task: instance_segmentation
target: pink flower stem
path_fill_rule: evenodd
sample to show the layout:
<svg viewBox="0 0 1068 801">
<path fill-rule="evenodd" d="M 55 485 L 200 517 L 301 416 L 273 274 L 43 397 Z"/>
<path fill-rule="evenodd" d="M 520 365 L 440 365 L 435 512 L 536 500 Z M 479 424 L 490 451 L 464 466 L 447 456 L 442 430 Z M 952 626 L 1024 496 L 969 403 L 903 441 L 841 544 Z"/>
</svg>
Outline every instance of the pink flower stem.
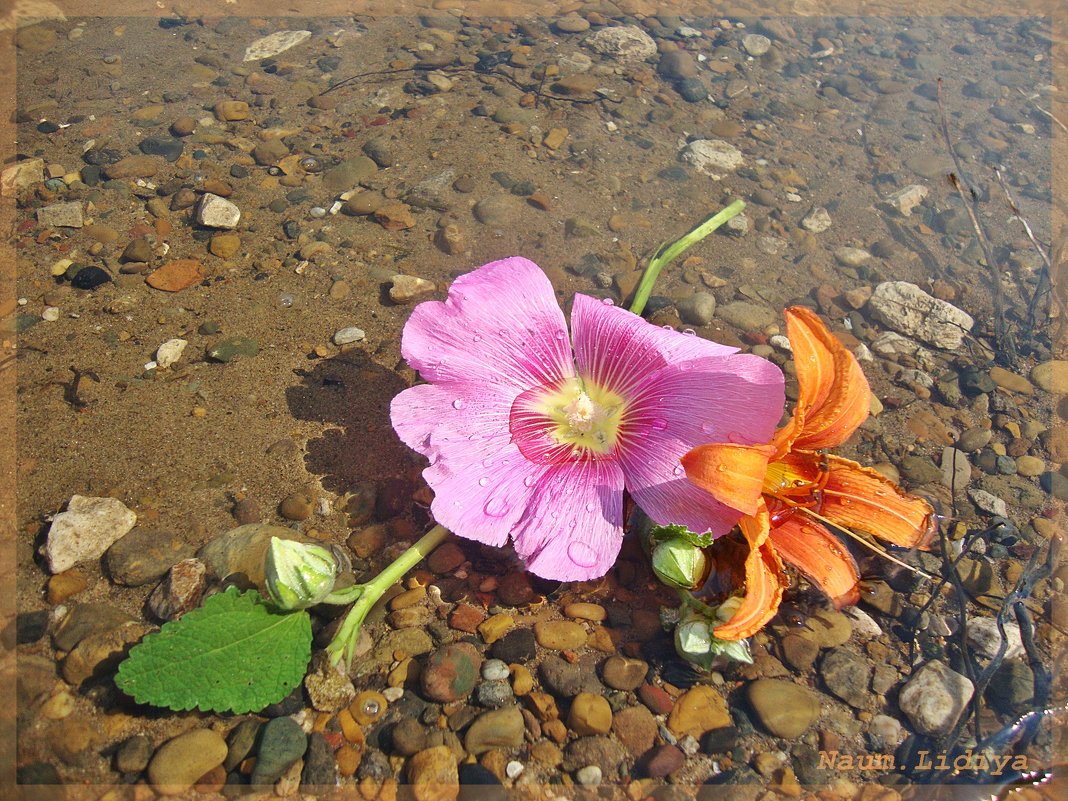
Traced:
<svg viewBox="0 0 1068 801">
<path fill-rule="evenodd" d="M 633 301 L 630 306 L 630 311 L 639 316 L 644 309 L 656 281 L 662 269 L 691 246 L 707 236 L 727 221 L 740 213 L 745 206 L 744 200 L 737 200 L 715 214 L 708 217 L 686 234 L 671 243 L 666 243 L 659 248 L 650 260 L 635 293 Z"/>
<path fill-rule="evenodd" d="M 404 576 L 411 569 L 430 554 L 451 533 L 441 525 L 437 525 L 405 551 L 371 581 L 348 588 L 339 592 L 351 593 L 355 601 L 327 649 L 333 664 L 338 665 L 343 659 L 345 670 L 351 663 L 360 628 L 367 615 L 387 590 Z"/>
</svg>

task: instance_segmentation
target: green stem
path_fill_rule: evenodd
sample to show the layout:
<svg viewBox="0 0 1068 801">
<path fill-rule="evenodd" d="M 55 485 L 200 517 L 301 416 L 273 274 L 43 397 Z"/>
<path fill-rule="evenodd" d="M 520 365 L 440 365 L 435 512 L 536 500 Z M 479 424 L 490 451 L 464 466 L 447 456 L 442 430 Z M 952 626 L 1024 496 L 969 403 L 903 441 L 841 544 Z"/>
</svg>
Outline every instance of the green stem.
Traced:
<svg viewBox="0 0 1068 801">
<path fill-rule="evenodd" d="M 644 309 L 656 281 L 662 269 L 691 246 L 704 238 L 730 219 L 740 213 L 745 206 L 745 202 L 739 199 L 715 214 L 707 218 L 686 234 L 673 242 L 662 245 L 652 257 L 635 292 L 634 298 L 629 311 L 640 315 Z"/>
<path fill-rule="evenodd" d="M 405 551 L 371 581 L 348 589 L 359 595 L 327 649 L 335 666 L 344 659 L 346 669 L 351 662 L 359 630 L 367 615 L 384 593 L 411 569 L 430 554 L 451 533 L 442 526 L 437 525 Z"/>
<path fill-rule="evenodd" d="M 680 589 L 676 590 L 684 606 L 689 606 L 697 610 L 705 615 L 712 621 L 716 620 L 716 610 L 694 597 L 690 591 Z"/>
</svg>

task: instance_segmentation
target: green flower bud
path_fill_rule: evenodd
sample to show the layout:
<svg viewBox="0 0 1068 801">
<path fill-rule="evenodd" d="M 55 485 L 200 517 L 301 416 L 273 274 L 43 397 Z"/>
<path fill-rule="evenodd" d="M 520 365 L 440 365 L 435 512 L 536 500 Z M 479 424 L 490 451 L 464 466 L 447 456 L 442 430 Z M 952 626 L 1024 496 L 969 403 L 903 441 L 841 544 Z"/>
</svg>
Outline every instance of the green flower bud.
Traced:
<svg viewBox="0 0 1068 801">
<path fill-rule="evenodd" d="M 698 611 L 691 608 L 684 613 L 675 630 L 675 643 L 677 653 L 688 661 L 706 670 L 711 670 L 714 664 L 732 660 L 751 664 L 753 660 L 746 640 L 725 640 L 714 637 L 713 628 L 720 620 L 719 613 L 715 622 L 711 621 Z M 738 608 L 735 604 L 726 619 Z"/>
<path fill-rule="evenodd" d="M 673 538 L 660 543 L 653 549 L 651 558 L 653 570 L 661 581 L 669 586 L 684 589 L 696 589 L 703 584 L 707 573 L 707 559 L 702 549 L 681 538 Z"/>
<path fill-rule="evenodd" d="M 265 570 L 266 588 L 272 602 L 282 610 L 293 610 L 307 608 L 323 601 L 332 592 L 338 571 L 337 561 L 330 551 L 322 547 L 273 537 L 266 556 Z"/>
</svg>

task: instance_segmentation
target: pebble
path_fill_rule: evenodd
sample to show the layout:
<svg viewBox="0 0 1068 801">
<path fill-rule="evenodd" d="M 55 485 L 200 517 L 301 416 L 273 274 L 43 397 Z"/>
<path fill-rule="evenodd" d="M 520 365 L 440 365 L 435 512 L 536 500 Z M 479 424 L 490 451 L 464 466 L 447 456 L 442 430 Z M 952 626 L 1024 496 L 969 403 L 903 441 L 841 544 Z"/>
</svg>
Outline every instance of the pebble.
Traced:
<svg viewBox="0 0 1068 801">
<path fill-rule="evenodd" d="M 152 741 L 145 735 L 139 734 L 131 737 L 123 742 L 116 752 L 115 759 L 115 768 L 121 773 L 139 773 L 146 768 L 153 754 Z"/>
<path fill-rule="evenodd" d="M 180 361 L 185 349 L 188 344 L 187 340 L 179 338 L 173 338 L 161 344 L 157 349 L 155 359 L 158 367 L 165 369 L 171 367 Z"/>
<path fill-rule="evenodd" d="M 427 559 L 427 568 L 437 575 L 447 575 L 461 566 L 466 559 L 463 549 L 455 542 L 445 542 L 434 550 Z"/>
<path fill-rule="evenodd" d="M 846 246 L 839 248 L 834 251 L 834 255 L 837 261 L 842 265 L 855 268 L 861 266 L 871 258 L 871 252 L 860 248 Z"/>
<path fill-rule="evenodd" d="M 559 94 L 571 97 L 578 97 L 591 95 L 596 89 L 599 83 L 598 78 L 594 76 L 580 73 L 566 76 L 562 78 L 553 85 L 553 90 Z"/>
<path fill-rule="evenodd" d="M 4 168 L 0 174 L 0 196 L 9 197 L 16 195 L 19 190 L 44 181 L 44 160 L 39 158 L 33 158 L 19 161 Z"/>
<path fill-rule="evenodd" d="M 243 58 L 243 62 L 260 60 L 278 55 L 305 41 L 312 36 L 312 32 L 308 30 L 284 30 L 275 32 L 254 41 L 246 48 Z"/>
<path fill-rule="evenodd" d="M 796 739 L 810 727 L 820 715 L 820 703 L 818 694 L 804 687 L 784 680 L 761 678 L 747 686 L 747 697 L 759 722 L 773 735 L 787 739 Z"/>
<path fill-rule="evenodd" d="M 934 737 L 944 736 L 953 729 L 970 700 L 974 691 L 971 681 L 966 677 L 952 670 L 942 662 L 933 660 L 925 664 L 915 672 L 899 693 L 899 706 L 917 732 Z"/>
<path fill-rule="evenodd" d="M 614 713 L 612 720 L 612 730 L 617 739 L 621 742 L 631 756 L 636 758 L 652 747 L 658 732 L 658 727 L 656 719 L 646 706 L 631 706 Z"/>
<path fill-rule="evenodd" d="M 718 181 L 745 164 L 744 157 L 740 150 L 725 140 L 699 139 L 691 142 L 684 146 L 680 152 L 680 159 L 692 165 L 700 172 Z"/>
<path fill-rule="evenodd" d="M 459 794 L 460 788 L 456 757 L 448 746 L 442 745 L 426 749 L 410 757 L 406 766 L 408 782 L 412 789 L 412 794 L 417 801 L 455 801 Z"/>
<path fill-rule="evenodd" d="M 1030 477 L 1038 476 L 1045 472 L 1046 468 L 1045 461 L 1041 458 L 1029 455 L 1023 455 L 1016 458 L 1016 464 L 1017 471 L 1021 476 Z"/>
<path fill-rule="evenodd" d="M 1024 661 L 1013 659 L 1006 659 L 995 672 L 988 686 L 985 694 L 992 706 L 1007 714 L 1021 715 L 1032 702 L 1035 688 L 1035 678 L 1032 669 Z"/>
<path fill-rule="evenodd" d="M 686 755 L 676 745 L 666 744 L 654 748 L 642 758 L 640 767 L 643 773 L 651 779 L 661 779 L 666 777 L 682 768 L 686 761 Z"/>
<path fill-rule="evenodd" d="M 56 515 L 49 529 L 44 550 L 50 572 L 61 573 L 81 562 L 100 557 L 111 546 L 130 531 L 136 522 L 136 515 L 119 500 L 112 498 L 99 498 L 74 495 L 68 503 L 66 511 Z"/>
<path fill-rule="evenodd" d="M 534 634 L 538 645 L 549 650 L 575 650 L 585 646 L 587 639 L 587 633 L 581 625 L 572 621 L 564 620 L 555 620 L 553 621 L 540 621 L 534 624 Z"/>
<path fill-rule="evenodd" d="M 424 297 L 436 291 L 436 285 L 431 281 L 415 276 L 396 274 L 390 279 L 391 283 L 389 294 L 390 300 L 397 304 L 409 303 Z"/>
<path fill-rule="evenodd" d="M 283 716 L 272 719 L 263 727 L 256 753 L 256 760 L 250 779 L 251 785 L 273 785 L 299 759 L 304 755 L 308 745 L 308 736 L 293 718 Z"/>
<path fill-rule="evenodd" d="M 378 172 L 378 166 L 373 159 L 365 155 L 359 155 L 345 160 L 323 174 L 322 182 L 325 189 L 334 194 L 344 193 L 367 181 Z"/>
<path fill-rule="evenodd" d="M 155 789 L 163 795 L 178 795 L 184 793 L 199 779 L 207 773 L 222 764 L 227 754 L 227 745 L 221 735 L 209 729 L 194 729 L 165 742 L 154 754 L 148 766 L 148 779 Z"/>
<path fill-rule="evenodd" d="M 986 617 L 975 617 L 968 620 L 967 638 L 970 645 L 981 656 L 987 659 L 993 659 L 996 655 L 1002 641 L 995 619 Z M 1012 659 L 1021 656 L 1025 653 L 1019 625 L 1011 621 L 1006 621 L 1004 625 L 1006 648 L 1003 658 Z"/>
<path fill-rule="evenodd" d="M 517 216 L 522 210 L 521 201 L 515 196 L 511 194 L 498 194 L 479 200 L 472 209 L 475 218 L 484 225 L 499 227 L 505 227 L 513 223 Z"/>
<path fill-rule="evenodd" d="M 1034 385 L 1047 392 L 1059 395 L 1068 394 L 1068 360 L 1052 360 L 1038 364 L 1031 370 L 1030 378 Z"/>
<path fill-rule="evenodd" d="M 196 211 L 196 220 L 198 224 L 206 227 L 222 229 L 235 229 L 240 221 L 241 212 L 237 205 L 217 194 L 205 193 L 201 198 Z"/>
<path fill-rule="evenodd" d="M 521 628 L 510 632 L 494 642 L 489 652 L 490 656 L 501 660 L 509 664 L 530 662 L 536 655 L 536 641 L 533 631 L 528 628 Z M 489 618 L 483 625 L 484 627 L 500 615 Z M 485 639 L 486 633 L 480 625 L 479 630 Z M 508 628 L 512 625 L 512 618 L 508 615 Z"/>
<path fill-rule="evenodd" d="M 92 632 L 83 638 L 72 648 L 63 661 L 61 673 L 63 677 L 69 684 L 77 686 L 94 676 L 99 677 L 98 668 L 105 664 L 109 665 L 121 655 L 130 644 L 140 639 L 151 630 L 151 626 L 135 621 L 130 621 L 111 628 Z"/>
<path fill-rule="evenodd" d="M 596 735 L 580 737 L 568 743 L 565 749 L 564 769 L 573 771 L 588 766 L 597 766 L 604 776 L 613 777 L 618 775 L 620 765 L 624 762 L 626 755 L 622 747 L 609 737 Z"/>
<path fill-rule="evenodd" d="M 603 776 L 601 768 L 595 765 L 588 765 L 578 769 L 575 773 L 575 778 L 579 785 L 591 787 L 600 785 L 602 781 Z"/>
<path fill-rule="evenodd" d="M 677 738 L 689 735 L 698 740 L 708 730 L 730 725 L 731 719 L 726 702 L 718 691 L 707 685 L 695 685 L 678 698 L 667 719 L 667 727 Z"/>
<path fill-rule="evenodd" d="M 74 288 L 86 290 L 90 290 L 111 282 L 111 276 L 104 270 L 95 266 L 86 266 L 79 270 L 70 283 Z"/>
<path fill-rule="evenodd" d="M 135 155 L 126 157 L 106 166 L 103 171 L 106 178 L 111 179 L 150 178 L 157 174 L 159 167 L 158 158 L 147 155 Z"/>
<path fill-rule="evenodd" d="M 182 560 L 172 566 L 165 579 L 151 593 L 147 601 L 147 607 L 156 618 L 164 621 L 177 619 L 200 604 L 206 584 L 207 568 L 201 560 L 194 558 Z"/>
<path fill-rule="evenodd" d="M 416 222 L 409 206 L 400 202 L 387 202 L 375 209 L 372 216 L 385 230 L 396 231 L 409 229 L 415 226 Z"/>
<path fill-rule="evenodd" d="M 231 258 L 239 252 L 242 244 L 240 236 L 232 233 L 227 233 L 223 234 L 217 234 L 212 237 L 209 243 L 209 251 L 214 255 L 221 258 Z"/>
<path fill-rule="evenodd" d="M 499 613 L 487 619 L 483 620 L 477 624 L 477 630 L 486 644 L 493 644 L 503 637 L 507 632 L 511 630 L 514 624 L 514 619 L 510 614 L 504 613 Z"/>
<path fill-rule="evenodd" d="M 333 334 L 332 340 L 335 345 L 342 346 L 359 342 L 364 340 L 366 336 L 365 332 L 361 329 L 353 326 L 340 329 Z"/>
<path fill-rule="evenodd" d="M 974 321 L 971 316 L 951 304 L 933 297 L 914 284 L 902 281 L 892 281 L 878 284 L 867 306 L 874 319 L 907 336 L 911 336 L 933 347 L 952 351 L 959 348 L 965 334 L 973 328 Z"/>
<path fill-rule="evenodd" d="M 137 527 L 116 541 L 107 551 L 105 561 L 108 574 L 113 582 L 126 586 L 140 586 L 159 579 L 176 563 L 193 555 L 194 548 L 174 532 L 150 528 Z"/>
<path fill-rule="evenodd" d="M 194 259 L 176 259 L 165 264 L 148 275 L 145 282 L 150 286 L 161 291 L 177 292 L 199 283 L 207 277 L 207 271 L 199 261 Z"/>
<path fill-rule="evenodd" d="M 1031 395 L 1035 391 L 1029 380 L 1024 377 L 1011 372 L 999 366 L 994 366 L 989 371 L 989 376 L 995 385 L 1004 389 L 1024 395 Z"/>
<path fill-rule="evenodd" d="M 568 14 L 554 21 L 553 28 L 559 32 L 564 33 L 580 33 L 589 30 L 590 24 L 587 20 L 576 14 Z"/>
<path fill-rule="evenodd" d="M 831 651 L 825 655 L 820 666 L 820 674 L 826 687 L 836 696 L 856 708 L 864 710 L 871 698 L 870 686 L 872 674 L 872 665 L 865 659 L 851 650 L 839 648 Z"/>
<path fill-rule="evenodd" d="M 357 192 L 346 200 L 341 210 L 346 214 L 354 216 L 363 216 L 370 215 L 386 203 L 384 195 L 376 191 L 369 190 Z"/>
<path fill-rule="evenodd" d="M 38 224 L 49 227 L 61 227 L 82 228 L 84 224 L 83 206 L 80 200 L 54 204 L 37 209 L 36 216 Z"/>
<path fill-rule="evenodd" d="M 545 687 L 556 696 L 570 698 L 587 689 L 587 684 L 591 679 L 595 681 L 595 677 L 587 673 L 580 665 L 571 663 L 554 655 L 550 655 L 542 659 L 539 668 L 539 675 Z"/>
<path fill-rule="evenodd" d="M 744 331 L 760 331 L 775 322 L 775 313 L 769 308 L 744 301 L 736 301 L 717 307 L 717 317 L 738 329 Z"/>
<path fill-rule="evenodd" d="M 716 299 L 713 294 L 703 291 L 698 291 L 676 303 L 681 320 L 685 323 L 698 326 L 708 325 L 714 317 L 716 308 Z"/>
<path fill-rule="evenodd" d="M 183 152 L 184 146 L 180 139 L 169 137 L 147 137 L 139 142 L 139 147 L 144 154 L 151 156 L 159 156 L 169 163 L 176 162 Z"/>
<path fill-rule="evenodd" d="M 206 350 L 207 359 L 220 363 L 228 363 L 240 357 L 255 357 L 259 352 L 259 345 L 256 340 L 245 337 L 228 337 L 217 342 Z"/>
<path fill-rule="evenodd" d="M 464 739 L 464 748 L 468 754 L 477 756 L 493 749 L 508 750 L 518 748 L 524 743 L 525 721 L 519 708 L 515 705 L 485 712 L 478 716 L 467 730 Z"/>
<path fill-rule="evenodd" d="M 333 786 L 336 781 L 336 763 L 333 750 L 330 743 L 322 733 L 314 732 L 309 735 L 308 746 L 304 758 L 304 763 L 300 778 L 301 784 L 306 787 Z"/>
<path fill-rule="evenodd" d="M 603 696 L 581 691 L 572 701 L 566 725 L 579 736 L 601 734 L 607 734 L 611 731 L 613 718 L 611 707 L 608 702 Z"/>
<path fill-rule="evenodd" d="M 509 678 L 510 672 L 508 665 L 503 661 L 499 659 L 488 659 L 482 664 L 481 671 L 482 678 L 488 681 L 503 680 Z"/>
<path fill-rule="evenodd" d="M 627 26 L 607 27 L 598 30 L 583 41 L 584 45 L 594 51 L 623 63 L 641 62 L 654 57 L 657 52 L 656 41 L 636 25 Z"/>
<path fill-rule="evenodd" d="M 482 681 L 477 687 L 475 694 L 477 705 L 488 708 L 499 708 L 510 702 L 514 701 L 515 695 L 510 684 L 503 680 Z"/>
<path fill-rule="evenodd" d="M 884 203 L 895 210 L 904 217 L 909 217 L 914 209 L 927 197 L 929 189 L 922 185 L 912 184 L 899 189 L 884 199 Z"/>
<path fill-rule="evenodd" d="M 801 221 L 802 227 L 814 233 L 821 233 L 829 229 L 832 224 L 832 220 L 827 210 L 822 207 L 814 207 Z"/>
<path fill-rule="evenodd" d="M 649 666 L 645 661 L 615 654 L 607 658 L 602 667 L 602 677 L 605 684 L 610 688 L 623 691 L 633 691 L 642 685 L 647 675 Z"/>
<path fill-rule="evenodd" d="M 445 646 L 434 652 L 424 665 L 420 675 L 420 685 L 423 695 L 430 700 L 442 703 L 448 703 L 469 696 L 478 680 L 482 657 L 476 648 L 468 643 L 456 643 Z"/>
<path fill-rule="evenodd" d="M 243 101 L 220 101 L 213 107 L 213 112 L 217 120 L 222 121 L 238 121 L 248 119 L 250 111 L 249 104 Z"/>
<path fill-rule="evenodd" d="M 697 78 L 700 74 L 696 62 L 693 57 L 688 51 L 680 49 L 671 49 L 662 53 L 658 62 L 657 71 L 661 77 L 673 81 L 682 79 Z"/>
<path fill-rule="evenodd" d="M 183 116 L 178 118 L 171 124 L 170 129 L 171 134 L 177 137 L 183 137 L 188 136 L 195 132 L 197 125 L 196 119 L 187 116 Z"/>
</svg>

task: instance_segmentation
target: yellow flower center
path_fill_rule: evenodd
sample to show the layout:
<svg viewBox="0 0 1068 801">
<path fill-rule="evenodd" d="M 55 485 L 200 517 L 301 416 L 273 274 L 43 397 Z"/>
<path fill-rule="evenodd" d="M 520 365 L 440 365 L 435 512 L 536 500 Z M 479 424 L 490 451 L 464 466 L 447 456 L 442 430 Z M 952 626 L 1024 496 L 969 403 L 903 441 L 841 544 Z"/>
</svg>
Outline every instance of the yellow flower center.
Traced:
<svg viewBox="0 0 1068 801">
<path fill-rule="evenodd" d="M 624 401 L 619 395 L 583 381 L 579 378 L 574 378 L 562 385 L 560 389 L 545 396 L 542 409 L 553 424 L 549 434 L 560 444 L 570 446 L 575 450 L 583 449 L 598 454 L 605 454 L 614 448 L 618 439 Z"/>
</svg>

